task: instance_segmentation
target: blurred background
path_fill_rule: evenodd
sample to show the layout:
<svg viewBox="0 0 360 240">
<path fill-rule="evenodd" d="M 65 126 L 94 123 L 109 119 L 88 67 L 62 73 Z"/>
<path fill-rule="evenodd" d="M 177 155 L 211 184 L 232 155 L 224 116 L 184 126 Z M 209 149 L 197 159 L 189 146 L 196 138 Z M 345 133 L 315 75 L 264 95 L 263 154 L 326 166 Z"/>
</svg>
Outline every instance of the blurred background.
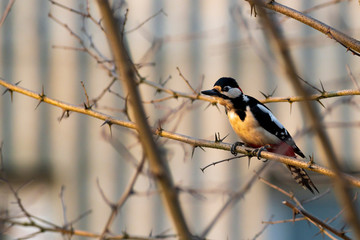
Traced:
<svg viewBox="0 0 360 240">
<path fill-rule="evenodd" d="M 100 120 L 74 113 L 64 118 L 62 109 L 42 103 L 37 107 L 38 101 L 22 95 L 5 93 L 0 99 L 0 139 L 3 143 L 2 152 L 6 178 L 15 186 L 23 186 L 19 193 L 24 205 L 31 214 L 61 225 L 82 217 L 73 224 L 74 228 L 101 233 L 111 210 L 100 194 L 100 188 L 110 201 L 116 202 L 123 192 L 135 170 L 129 158 L 121 148 L 127 148 L 134 159 L 142 159 L 141 147 L 133 131 L 122 127 L 112 126 L 110 131 Z M 210 89 L 218 78 L 225 76 L 236 78 L 243 92 L 260 100 L 265 98 L 260 92 L 286 97 L 296 95 L 279 65 L 256 17 L 250 15 L 250 5 L 245 1 L 196 0 L 192 1 L 131 0 L 115 12 L 123 16 L 128 8 L 125 32 L 133 61 L 140 66 L 139 73 L 149 81 L 160 83 L 167 81 L 165 87 L 192 95 L 191 90 L 179 74 L 179 70 L 195 90 Z M 101 19 L 95 1 L 57 1 L 69 10 L 50 1 L 38 0 L 16 1 L 0 30 L 0 78 L 39 93 L 44 89 L 46 96 L 82 107 L 86 99 L 82 81 L 90 100 L 100 96 L 113 80 L 108 71 L 84 50 L 78 39 L 104 59 L 111 59 L 104 34 L 97 25 L 69 8 L 84 13 L 88 10 L 95 19 Z M 202 173 L 201 168 L 213 162 L 231 157 L 231 153 L 220 150 L 196 148 L 170 140 L 158 139 L 172 171 L 175 184 L 183 189 L 180 198 L 190 228 L 194 234 L 200 234 L 231 195 L 238 191 L 264 162 L 253 159 L 249 167 L 246 159 L 233 160 L 209 168 Z M 267 225 L 262 222 L 292 219 L 292 211 L 281 203 L 286 197 L 263 183 L 256 182 L 248 194 L 221 218 L 208 235 L 208 239 L 324 239 L 317 228 L 305 221 Z M 359 58 L 328 37 L 294 20 L 276 14 L 289 43 L 299 76 L 321 90 L 320 80 L 327 91 L 356 88 L 349 71 L 359 83 L 360 75 Z M 165 93 L 157 94 L 155 89 L 143 83 L 140 87 L 150 124 L 156 127 L 162 118 L 162 129 L 213 141 L 215 132 L 219 132 L 221 137 L 229 136 L 223 141 L 233 143 L 238 139 L 232 130 L 222 107 L 217 108 L 204 101 L 191 101 L 181 98 L 153 103 L 149 101 L 170 96 Z M 356 175 L 360 169 L 359 128 L 359 100 L 357 96 L 325 99 L 318 105 L 335 149 L 345 169 Z M 143 236 L 172 232 L 172 226 L 165 212 L 154 182 L 144 174 L 135 184 L 136 194 L 130 197 L 118 215 L 111 229 L 116 233 L 126 232 Z M 356 39 L 360 39 L 359 5 L 357 1 L 306 1 L 283 1 L 285 5 L 301 11 L 309 10 L 308 14 Z M 316 163 L 326 166 L 327 162 L 320 151 L 312 133 L 307 130 L 308 124 L 302 112 L 301 104 L 272 103 L 267 105 L 290 132 L 306 156 L 313 155 Z M 335 217 L 341 209 L 335 197 L 330 179 L 310 172 L 311 177 L 321 193 L 327 192 L 324 197 L 303 205 L 307 210 L 323 220 Z M 94 109 L 122 120 L 127 120 L 123 112 L 125 94 L 118 80 L 100 99 Z M 272 183 L 292 192 L 302 201 L 314 196 L 297 185 L 286 168 L 276 163 L 262 175 Z M 10 215 L 20 214 L 6 183 L 0 183 L 0 204 L 2 209 L 9 209 Z M 0 239 L 12 239 L 27 236 L 37 229 L 15 226 Z M 63 239 L 59 233 L 36 234 L 32 239 Z M 330 224 L 339 229 L 344 226 L 342 214 Z M 0 1 L 1 15 L 5 10 L 9 1 Z M 122 6 L 120 1 L 113 1 L 116 6 Z"/>
</svg>

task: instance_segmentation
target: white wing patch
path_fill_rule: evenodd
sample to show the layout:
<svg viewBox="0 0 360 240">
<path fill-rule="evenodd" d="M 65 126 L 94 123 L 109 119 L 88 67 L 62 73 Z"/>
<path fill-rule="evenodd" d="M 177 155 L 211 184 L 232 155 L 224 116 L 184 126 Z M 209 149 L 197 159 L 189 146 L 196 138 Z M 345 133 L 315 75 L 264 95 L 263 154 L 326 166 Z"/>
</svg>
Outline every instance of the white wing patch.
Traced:
<svg viewBox="0 0 360 240">
<path fill-rule="evenodd" d="M 271 118 L 271 119 L 278 127 L 286 132 L 287 132 L 285 128 L 284 127 L 272 113 L 271 111 L 262 105 L 258 104 L 257 103 L 257 107 L 261 109 L 264 112 L 268 113 L 268 114 Z M 282 132 L 280 134 L 282 135 L 286 133 Z"/>
<path fill-rule="evenodd" d="M 249 98 L 245 95 L 243 95 L 243 100 L 244 102 L 248 102 L 249 100 Z"/>
</svg>

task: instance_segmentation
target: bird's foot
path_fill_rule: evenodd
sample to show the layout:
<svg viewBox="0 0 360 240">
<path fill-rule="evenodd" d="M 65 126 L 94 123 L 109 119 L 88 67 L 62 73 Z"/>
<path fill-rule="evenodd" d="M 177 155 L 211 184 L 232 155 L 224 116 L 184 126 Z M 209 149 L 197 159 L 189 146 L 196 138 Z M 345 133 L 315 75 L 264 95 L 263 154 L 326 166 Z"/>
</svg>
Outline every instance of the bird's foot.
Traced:
<svg viewBox="0 0 360 240">
<path fill-rule="evenodd" d="M 257 148 L 251 151 L 253 152 L 251 152 L 252 154 L 257 156 L 258 160 L 260 160 L 260 156 L 262 151 L 267 151 L 267 148 L 268 150 L 271 146 L 267 144 L 267 145 Z M 267 160 L 264 160 L 265 163 Z"/>
<path fill-rule="evenodd" d="M 231 150 L 231 152 L 235 157 L 237 155 L 236 148 L 238 146 L 244 146 L 244 143 L 240 142 L 235 142 L 231 147 L 230 152 Z"/>
</svg>

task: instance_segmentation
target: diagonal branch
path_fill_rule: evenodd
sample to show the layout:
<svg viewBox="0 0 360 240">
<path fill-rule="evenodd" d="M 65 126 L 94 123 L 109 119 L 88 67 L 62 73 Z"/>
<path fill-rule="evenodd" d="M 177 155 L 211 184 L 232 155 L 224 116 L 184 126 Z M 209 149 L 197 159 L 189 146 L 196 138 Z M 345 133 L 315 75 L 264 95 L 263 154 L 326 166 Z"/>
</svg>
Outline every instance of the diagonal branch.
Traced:
<svg viewBox="0 0 360 240">
<path fill-rule="evenodd" d="M 360 220 L 356 208 L 351 199 L 351 191 L 346 177 L 344 177 L 337 155 L 335 153 L 334 149 L 321 120 L 318 113 L 311 102 L 305 100 L 304 105 L 304 109 L 320 143 L 321 149 L 324 153 L 332 170 L 335 174 L 334 181 L 335 189 L 337 192 L 337 196 L 341 203 L 344 207 L 346 220 L 351 226 L 355 236 L 360 240 Z M 264 5 L 257 1 L 259 8 L 261 19 L 264 29 L 272 44 L 285 72 L 288 79 L 292 84 L 296 92 L 300 95 L 306 97 L 308 94 L 298 78 L 295 65 L 292 59 L 287 43 L 284 38 L 281 30 L 274 20 L 266 12 L 263 7 Z"/>
<path fill-rule="evenodd" d="M 153 138 L 153 135 L 147 121 L 143 107 L 141 98 L 138 91 L 137 85 L 137 81 L 134 69 L 135 67 L 131 60 L 125 47 L 125 43 L 123 37 L 120 33 L 119 28 L 114 17 L 108 1 L 102 0 L 98 0 L 97 3 L 101 13 L 106 30 L 106 35 L 111 51 L 113 55 L 118 74 L 125 85 L 127 89 L 127 93 L 129 97 L 129 103 L 133 111 L 136 124 L 136 129 L 140 134 L 139 135 L 142 145 L 147 157 L 151 171 L 154 176 L 158 186 L 162 191 L 163 202 L 167 207 L 167 209 L 177 233 L 181 239 L 190 239 L 191 235 L 186 223 L 180 204 L 177 191 L 173 183 L 171 173 L 164 158 L 162 156 Z"/>
<path fill-rule="evenodd" d="M 338 230 L 327 224 L 323 221 L 312 215 L 305 210 L 303 209 L 301 209 L 295 206 L 291 203 L 287 201 L 283 201 L 282 203 L 286 206 L 292 209 L 295 214 L 301 214 L 308 220 L 316 226 L 322 229 L 322 228 L 327 230 L 339 237 L 346 240 L 350 240 L 352 239 L 347 236 L 346 236 L 344 232 L 339 232 Z"/>
<path fill-rule="evenodd" d="M 4 86 L 12 92 L 16 92 L 33 98 L 38 100 L 42 99 L 43 102 L 54 106 L 60 108 L 65 112 L 75 112 L 89 116 L 103 121 L 108 124 L 112 124 L 132 129 L 136 129 L 136 124 L 129 121 L 122 121 L 100 112 L 90 109 L 86 109 L 83 107 L 70 104 L 44 96 L 43 99 L 39 94 L 21 87 L 6 82 L 0 79 L 0 85 Z M 163 129 L 151 129 L 152 133 L 159 136 L 181 142 L 188 144 L 195 147 L 202 147 L 211 148 L 228 151 L 231 149 L 231 144 L 195 138 L 177 133 L 167 131 Z M 272 160 L 306 169 L 331 177 L 335 176 L 334 172 L 328 169 L 314 163 L 308 164 L 310 163 L 298 159 L 264 151 L 262 151 L 260 155 L 262 158 Z M 248 147 L 238 146 L 236 150 L 238 153 L 245 154 L 249 156 L 258 156 L 253 154 L 253 149 Z M 360 179 L 344 173 L 344 176 L 353 186 L 360 187 Z"/>
<path fill-rule="evenodd" d="M 263 6 L 268 9 L 272 10 L 287 16 L 303 23 L 321 32 L 330 38 L 335 40 L 343 46 L 349 51 L 350 51 L 355 55 L 360 56 L 360 41 L 357 40 L 318 20 L 306 15 L 305 14 L 274 1 L 270 1 L 269 3 L 265 3 Z M 252 3 L 255 1 L 251 1 Z"/>
</svg>

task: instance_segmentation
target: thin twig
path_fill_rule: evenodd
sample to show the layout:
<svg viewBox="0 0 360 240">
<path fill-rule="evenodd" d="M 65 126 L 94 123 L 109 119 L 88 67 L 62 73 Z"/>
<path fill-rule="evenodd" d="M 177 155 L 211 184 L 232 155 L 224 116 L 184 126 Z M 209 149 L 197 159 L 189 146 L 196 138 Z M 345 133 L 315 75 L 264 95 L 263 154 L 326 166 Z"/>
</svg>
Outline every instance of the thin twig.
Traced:
<svg viewBox="0 0 360 240">
<path fill-rule="evenodd" d="M 291 203 L 287 201 L 283 201 L 283 204 L 288 207 L 292 209 L 295 213 L 296 214 L 301 214 L 317 226 L 321 226 L 320 227 L 329 231 L 339 237 L 346 240 L 350 240 L 352 239 L 347 236 L 346 236 L 344 232 L 340 232 L 336 229 L 335 229 L 321 220 L 312 215 L 303 209 L 300 209 L 295 206 Z"/>
<path fill-rule="evenodd" d="M 3 24 L 5 21 L 5 20 L 10 12 L 12 7 L 15 2 L 15 0 L 10 0 L 8 3 L 6 8 L 0 21 L 0 28 L 1 28 Z"/>
<path fill-rule="evenodd" d="M 259 176 L 257 172 L 254 173 L 258 176 L 258 178 L 259 180 L 272 188 L 280 192 L 288 197 L 294 201 L 297 205 L 298 206 L 302 209 L 304 209 L 304 208 L 299 200 L 295 197 L 293 193 L 290 193 L 281 188 L 280 187 L 273 184 L 272 184 L 263 178 Z"/>
<path fill-rule="evenodd" d="M 179 67 L 176 67 L 176 68 L 178 72 L 180 77 L 184 80 L 186 84 L 195 95 L 196 95 L 200 94 L 194 90 L 194 89 L 189 82 L 184 76 L 180 70 Z"/>
<path fill-rule="evenodd" d="M 129 198 L 133 191 L 134 186 L 142 170 L 145 160 L 145 158 L 143 157 L 135 173 L 131 179 L 127 187 L 120 198 L 117 203 L 113 204 L 108 200 L 103 196 L 105 196 L 103 192 L 104 191 L 101 191 L 103 198 L 106 199 L 106 202 L 110 207 L 112 211 L 107 221 L 99 238 L 101 240 L 105 238 L 106 233 L 108 233 L 110 229 L 110 227 L 114 220 L 117 214 L 119 209 L 124 205 L 125 201 Z"/>
<path fill-rule="evenodd" d="M 89 108 L 91 108 L 91 103 L 90 105 L 89 97 L 86 90 L 85 85 L 83 81 L 81 81 L 82 88 L 83 88 L 86 99 L 86 106 Z"/>
<path fill-rule="evenodd" d="M 161 9 L 160 10 L 151 16 L 149 17 L 141 23 L 136 27 L 129 30 L 125 31 L 126 34 L 128 34 L 135 31 L 139 29 L 148 22 L 152 19 L 161 14 L 165 15 L 166 16 L 168 15 L 163 11 L 165 10 Z"/>
<path fill-rule="evenodd" d="M 238 158 L 248 157 L 248 155 L 239 155 L 241 156 L 237 156 L 221 160 L 211 163 L 202 168 L 200 168 L 203 173 L 208 167 L 217 165 L 218 164 L 225 162 L 228 162 L 234 159 L 240 159 Z"/>
<path fill-rule="evenodd" d="M 66 211 L 67 211 L 65 203 L 64 196 L 65 187 L 63 184 L 61 187 L 60 193 L 59 195 L 62 207 L 63 212 L 64 226 L 67 227 L 68 225 L 67 215 Z"/>
<path fill-rule="evenodd" d="M 251 188 L 256 181 L 257 179 L 257 175 L 253 175 L 243 186 L 240 190 L 230 197 L 220 210 L 217 213 L 213 218 L 208 225 L 203 231 L 200 236 L 202 239 L 206 237 L 210 231 L 219 220 L 224 214 L 227 211 L 235 205 L 238 201 L 242 199 L 245 195 Z M 260 174 L 271 164 L 265 163 L 257 170 L 258 174 Z"/>
<path fill-rule="evenodd" d="M 263 234 L 263 233 L 270 224 L 266 223 L 263 223 L 265 222 L 262 223 L 266 225 L 254 236 L 253 240 L 255 240 Z M 274 216 L 273 215 L 269 218 L 268 222 L 270 222 Z"/>
</svg>

